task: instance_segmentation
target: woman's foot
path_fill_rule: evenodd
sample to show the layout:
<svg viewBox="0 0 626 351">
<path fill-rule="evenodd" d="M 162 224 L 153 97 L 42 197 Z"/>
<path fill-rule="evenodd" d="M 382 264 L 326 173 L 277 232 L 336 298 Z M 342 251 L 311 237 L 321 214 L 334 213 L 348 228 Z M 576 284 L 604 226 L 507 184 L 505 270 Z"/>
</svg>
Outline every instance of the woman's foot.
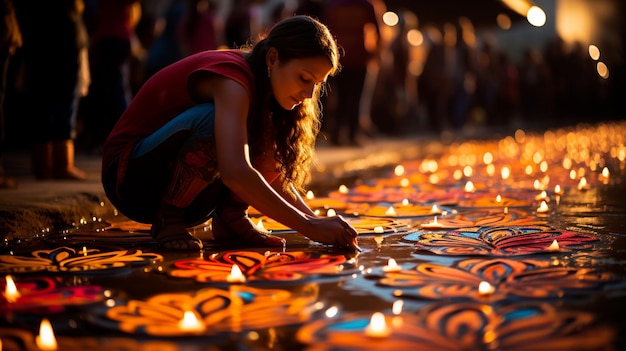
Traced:
<svg viewBox="0 0 626 351">
<path fill-rule="evenodd" d="M 203 248 L 202 241 L 190 234 L 187 230 L 184 219 L 184 209 L 178 208 L 171 206 L 164 205 L 160 210 L 151 228 L 151 235 L 155 240 L 159 249 L 167 250 L 188 251 L 197 251 Z"/>
</svg>

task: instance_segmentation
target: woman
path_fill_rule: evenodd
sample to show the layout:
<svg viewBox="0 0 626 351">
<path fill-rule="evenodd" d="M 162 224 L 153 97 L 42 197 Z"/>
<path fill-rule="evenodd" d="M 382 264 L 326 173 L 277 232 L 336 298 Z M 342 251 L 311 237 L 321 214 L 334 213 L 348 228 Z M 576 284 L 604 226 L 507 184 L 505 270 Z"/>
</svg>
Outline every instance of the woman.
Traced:
<svg viewBox="0 0 626 351">
<path fill-rule="evenodd" d="M 319 126 L 320 104 L 319 99 L 328 76 L 337 73 L 339 69 L 337 46 L 328 29 L 321 23 L 307 16 L 294 16 L 277 23 L 268 34 L 248 51 L 235 50 L 207 51 L 190 56 L 164 68 L 149 79 L 139 91 L 112 131 L 104 146 L 102 174 L 103 184 L 108 197 L 121 213 L 136 221 L 152 224 L 151 232 L 160 248 L 168 250 L 196 250 L 202 248 L 202 242 L 194 237 L 185 229 L 212 218 L 214 237 L 219 240 L 236 240 L 242 245 L 284 246 L 284 240 L 257 228 L 246 213 L 249 205 L 315 241 L 340 247 L 357 249 L 357 231 L 340 217 L 317 217 L 299 196 L 307 179 Z"/>
</svg>

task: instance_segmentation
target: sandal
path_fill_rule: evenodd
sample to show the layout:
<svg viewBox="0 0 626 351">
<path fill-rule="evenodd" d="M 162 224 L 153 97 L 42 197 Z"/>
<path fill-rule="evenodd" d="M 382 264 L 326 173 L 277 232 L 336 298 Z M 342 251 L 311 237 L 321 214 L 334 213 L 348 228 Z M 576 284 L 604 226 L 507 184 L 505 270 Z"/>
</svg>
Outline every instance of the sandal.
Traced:
<svg viewBox="0 0 626 351">
<path fill-rule="evenodd" d="M 189 233 L 186 228 L 183 215 L 178 215 L 183 211 L 176 211 L 176 214 L 172 211 L 159 211 L 159 218 L 153 223 L 150 234 L 156 241 L 158 248 L 163 250 L 196 251 L 203 249 L 203 242 Z M 172 216 L 167 216 L 170 215 L 175 214 Z"/>
<path fill-rule="evenodd" d="M 238 247 L 261 247 L 265 246 L 274 247 L 284 247 L 286 244 L 286 240 L 277 236 L 272 235 L 268 232 L 264 230 L 258 229 L 247 215 L 235 219 L 225 223 L 218 215 L 214 215 L 212 221 L 213 238 L 218 242 L 236 245 Z"/>
</svg>

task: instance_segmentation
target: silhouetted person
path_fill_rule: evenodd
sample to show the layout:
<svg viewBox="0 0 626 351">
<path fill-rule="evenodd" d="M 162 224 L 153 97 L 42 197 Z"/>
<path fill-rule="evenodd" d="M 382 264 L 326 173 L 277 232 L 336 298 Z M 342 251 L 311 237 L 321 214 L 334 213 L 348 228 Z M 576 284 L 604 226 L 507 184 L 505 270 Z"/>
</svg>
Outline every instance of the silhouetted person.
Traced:
<svg viewBox="0 0 626 351">
<path fill-rule="evenodd" d="M 39 179 L 55 178 L 60 179 L 85 179 L 85 173 L 74 166 L 74 139 L 76 135 L 75 127 L 78 101 L 80 96 L 85 94 L 88 87 L 87 34 L 82 15 L 84 4 L 82 0 L 20 0 L 15 2 L 15 6 L 19 24 L 23 35 L 23 57 L 25 66 L 26 104 L 23 108 L 26 116 L 31 122 L 32 159 L 34 175 Z"/>
<path fill-rule="evenodd" d="M 337 38 L 338 44 L 343 48 L 345 53 L 341 60 L 342 70 L 341 74 L 329 80 L 331 86 L 329 98 L 336 107 L 329 111 L 334 123 L 330 129 L 331 142 L 338 145 L 345 143 L 352 145 L 357 145 L 357 134 L 359 130 L 360 105 L 369 65 L 378 55 L 380 36 L 379 20 L 374 3 L 369 0 L 329 0 L 324 17 L 325 22 Z M 366 33 L 370 33 L 371 37 L 367 38 Z M 347 134 L 344 142 L 343 133 Z"/>
<path fill-rule="evenodd" d="M 22 38 L 20 29 L 17 20 L 12 0 L 2 0 L 0 9 L 2 17 L 2 32 L 0 52 L 0 189 L 7 188 L 13 188 L 17 187 L 17 183 L 14 178 L 8 176 L 5 172 L 3 162 L 3 158 L 5 143 L 5 100 L 7 88 L 7 76 L 9 72 L 9 64 L 17 49 L 22 46 Z"/>
</svg>

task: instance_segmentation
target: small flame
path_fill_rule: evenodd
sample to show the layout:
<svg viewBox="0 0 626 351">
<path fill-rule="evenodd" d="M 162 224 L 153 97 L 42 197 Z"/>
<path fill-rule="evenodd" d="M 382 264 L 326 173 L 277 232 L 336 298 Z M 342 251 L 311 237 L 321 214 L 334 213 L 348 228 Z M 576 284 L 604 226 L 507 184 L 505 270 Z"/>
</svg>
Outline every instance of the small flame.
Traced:
<svg viewBox="0 0 626 351">
<path fill-rule="evenodd" d="M 542 201 L 538 209 L 537 208 L 537 213 L 547 213 L 549 210 L 549 208 L 546 202 L 547 201 Z"/>
<path fill-rule="evenodd" d="M 5 279 L 6 279 L 6 286 L 4 295 L 8 302 L 10 303 L 15 302 L 19 297 L 20 299 L 21 295 L 17 289 L 17 288 L 13 279 L 11 275 L 7 275 Z"/>
<path fill-rule="evenodd" d="M 88 252 L 86 246 L 83 246 L 82 251 L 83 255 L 86 256 L 88 255 Z"/>
<path fill-rule="evenodd" d="M 390 206 L 385 213 L 388 216 L 397 216 L 397 214 L 393 206 Z"/>
<path fill-rule="evenodd" d="M 385 233 L 384 232 L 384 228 L 381 226 L 376 226 L 374 229 L 374 233 L 379 234 Z"/>
<path fill-rule="evenodd" d="M 560 248 L 557 240 L 555 239 L 548 248 L 548 251 L 552 252 L 556 252 L 560 251 Z"/>
<path fill-rule="evenodd" d="M 389 258 L 388 263 L 387 265 L 383 267 L 383 271 L 386 272 L 396 272 L 401 270 L 401 268 L 393 258 Z"/>
<path fill-rule="evenodd" d="M 502 198 L 500 194 L 499 193 L 496 197 L 496 202 L 499 203 L 502 201 Z"/>
<path fill-rule="evenodd" d="M 441 213 L 441 211 L 436 204 L 434 204 L 431 209 L 431 213 Z M 436 220 L 436 217 L 435 218 Z"/>
<path fill-rule="evenodd" d="M 404 206 L 408 206 L 410 203 L 408 199 L 406 198 L 402 200 L 402 205 Z"/>
<path fill-rule="evenodd" d="M 386 325 L 385 316 L 380 312 L 375 312 L 372 316 L 368 325 L 365 330 L 366 335 L 372 337 L 383 338 L 389 336 L 391 332 L 390 328 Z"/>
<path fill-rule="evenodd" d="M 183 317 L 178 324 L 179 329 L 183 331 L 190 332 L 197 332 L 205 330 L 205 325 L 202 320 L 199 319 L 195 312 L 191 310 L 186 310 Z"/>
<path fill-rule="evenodd" d="M 349 191 L 348 187 L 345 185 L 340 185 L 339 190 L 340 193 L 343 194 L 347 194 Z"/>
<path fill-rule="evenodd" d="M 36 343 L 40 350 L 57 350 L 57 343 L 51 324 L 48 319 L 44 319 L 41 321 L 39 334 L 36 338 Z"/>
<path fill-rule="evenodd" d="M 465 188 L 464 188 L 466 192 L 474 192 L 475 190 L 475 189 L 474 185 L 472 181 L 468 181 L 465 186 Z"/>
<path fill-rule="evenodd" d="M 336 211 L 333 209 L 328 209 L 327 212 L 327 217 L 332 217 L 336 216 Z"/>
<path fill-rule="evenodd" d="M 479 283 L 478 290 L 479 294 L 482 296 L 493 294 L 495 291 L 495 287 L 488 282 L 486 281 L 482 281 Z"/>
<path fill-rule="evenodd" d="M 588 184 L 586 178 L 584 177 L 582 177 L 579 182 L 578 187 L 579 190 L 583 190 L 587 188 Z"/>
<path fill-rule="evenodd" d="M 246 279 L 241 270 L 239 266 L 235 264 L 234 263 L 231 269 L 231 273 L 226 277 L 227 282 L 236 283 L 243 283 L 247 280 Z"/>
<path fill-rule="evenodd" d="M 310 200 L 314 199 L 314 194 L 313 192 L 309 190 L 306 194 L 306 199 Z"/>
<path fill-rule="evenodd" d="M 560 185 L 558 183 L 556 186 L 555 184 L 554 192 L 557 194 L 562 194 L 563 192 L 563 191 Z"/>
<path fill-rule="evenodd" d="M 394 315 L 398 315 L 402 313 L 403 305 L 404 304 L 403 300 L 397 300 L 393 303 L 392 308 L 392 312 Z"/>
</svg>

